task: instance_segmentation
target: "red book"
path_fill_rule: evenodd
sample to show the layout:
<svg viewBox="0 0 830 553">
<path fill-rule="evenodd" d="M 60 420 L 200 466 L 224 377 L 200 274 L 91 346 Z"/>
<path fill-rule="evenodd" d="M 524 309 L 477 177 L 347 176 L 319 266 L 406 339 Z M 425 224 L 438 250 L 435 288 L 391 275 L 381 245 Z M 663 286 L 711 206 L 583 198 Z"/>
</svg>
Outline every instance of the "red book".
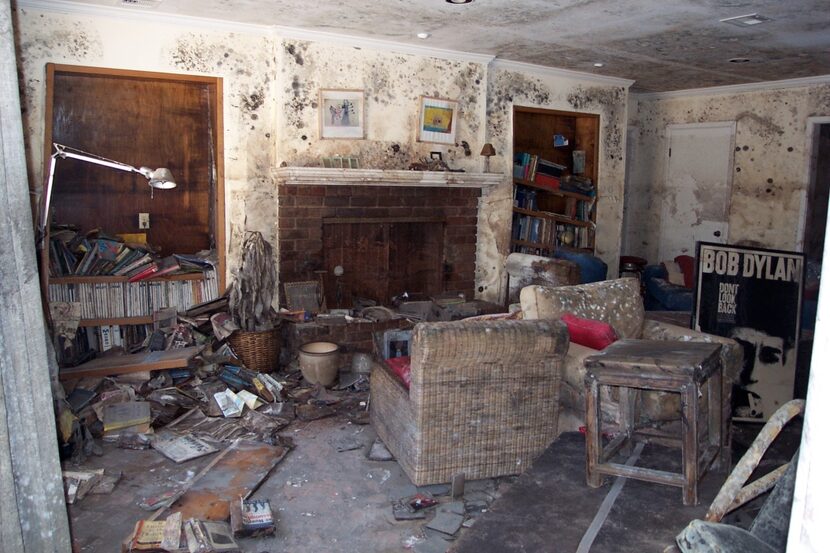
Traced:
<svg viewBox="0 0 830 553">
<path fill-rule="evenodd" d="M 129 278 L 129 282 L 134 282 L 152 277 L 157 273 L 159 268 L 157 263 L 149 263 L 145 269 Z"/>
<path fill-rule="evenodd" d="M 154 278 L 177 271 L 181 268 L 180 265 L 175 257 L 171 255 L 171 256 L 166 257 L 157 262 L 158 270 L 152 276 Z"/>
<path fill-rule="evenodd" d="M 541 186 L 553 189 L 560 189 L 560 181 L 559 177 L 552 176 L 540 173 L 537 173 L 535 177 L 535 183 Z"/>
</svg>

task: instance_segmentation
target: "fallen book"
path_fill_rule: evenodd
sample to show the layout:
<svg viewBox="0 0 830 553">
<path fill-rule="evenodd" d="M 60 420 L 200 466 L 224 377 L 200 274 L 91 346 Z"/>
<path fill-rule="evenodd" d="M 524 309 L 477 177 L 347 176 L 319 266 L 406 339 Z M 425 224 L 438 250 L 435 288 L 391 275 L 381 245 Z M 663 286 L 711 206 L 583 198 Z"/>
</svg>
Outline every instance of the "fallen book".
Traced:
<svg viewBox="0 0 830 553">
<path fill-rule="evenodd" d="M 203 521 L 193 519 L 189 519 L 185 524 L 185 532 L 187 539 L 187 545 L 190 552 L 237 553 L 241 551 L 238 545 L 233 538 L 233 534 L 229 524 L 225 522 Z"/>
<path fill-rule="evenodd" d="M 217 448 L 195 436 L 187 435 L 175 437 L 168 435 L 162 435 L 154 438 L 152 442 L 152 447 L 168 458 L 178 463 L 194 459 L 218 451 Z"/>
<path fill-rule="evenodd" d="M 230 509 L 231 528 L 233 532 L 234 537 L 257 537 L 274 534 L 275 530 L 275 525 L 270 503 L 268 499 L 243 499 L 240 497 L 238 501 L 231 502 Z"/>
<path fill-rule="evenodd" d="M 104 431 L 106 432 L 144 424 L 149 424 L 151 421 L 150 402 L 145 402 L 132 401 L 107 405 L 104 407 Z"/>
</svg>

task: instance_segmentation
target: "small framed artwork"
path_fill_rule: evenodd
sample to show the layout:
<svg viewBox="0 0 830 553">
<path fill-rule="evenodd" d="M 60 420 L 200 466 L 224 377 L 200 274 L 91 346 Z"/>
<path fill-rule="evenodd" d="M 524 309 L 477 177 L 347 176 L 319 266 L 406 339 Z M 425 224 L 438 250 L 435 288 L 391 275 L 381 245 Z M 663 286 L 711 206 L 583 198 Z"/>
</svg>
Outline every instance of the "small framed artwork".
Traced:
<svg viewBox="0 0 830 553">
<path fill-rule="evenodd" d="M 422 96 L 421 101 L 418 141 L 446 144 L 451 144 L 455 143 L 458 113 L 458 102 L 454 101 Z"/>
<path fill-rule="evenodd" d="M 348 89 L 320 89 L 320 135 L 322 139 L 342 138 L 363 139 L 365 118 L 364 107 L 364 91 Z"/>
</svg>

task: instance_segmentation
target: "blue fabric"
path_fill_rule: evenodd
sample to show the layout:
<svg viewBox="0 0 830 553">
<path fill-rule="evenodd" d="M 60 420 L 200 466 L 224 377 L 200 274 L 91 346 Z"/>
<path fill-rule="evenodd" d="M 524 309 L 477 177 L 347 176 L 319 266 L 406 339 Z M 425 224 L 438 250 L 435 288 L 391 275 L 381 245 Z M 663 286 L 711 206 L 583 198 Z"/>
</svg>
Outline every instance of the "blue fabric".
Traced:
<svg viewBox="0 0 830 553">
<path fill-rule="evenodd" d="M 580 269 L 580 283 L 582 284 L 607 280 L 607 264 L 597 257 L 593 255 L 586 253 L 563 250 L 556 250 L 553 257 L 567 260 L 577 264 Z"/>
<path fill-rule="evenodd" d="M 667 272 L 662 265 L 649 265 L 644 269 L 643 276 L 646 293 L 644 304 L 645 310 L 658 311 L 691 311 L 693 303 L 693 289 L 669 283 L 667 279 Z"/>
</svg>

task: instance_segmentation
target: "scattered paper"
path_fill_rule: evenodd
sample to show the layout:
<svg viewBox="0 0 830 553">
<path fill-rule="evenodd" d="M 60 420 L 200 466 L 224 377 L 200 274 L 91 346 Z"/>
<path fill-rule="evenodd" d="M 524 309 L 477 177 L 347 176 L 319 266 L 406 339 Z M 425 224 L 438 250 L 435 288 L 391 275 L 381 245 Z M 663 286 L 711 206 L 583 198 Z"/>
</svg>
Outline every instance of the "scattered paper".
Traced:
<svg viewBox="0 0 830 553">
<path fill-rule="evenodd" d="M 232 390 L 226 389 L 225 391 L 214 394 L 214 397 L 221 410 L 222 414 L 226 417 L 237 417 L 241 416 L 244 408 L 244 401 L 237 396 Z"/>
<path fill-rule="evenodd" d="M 256 395 L 251 393 L 246 390 L 242 390 L 237 393 L 238 398 L 242 400 L 249 409 L 255 410 L 265 404 Z"/>
</svg>

